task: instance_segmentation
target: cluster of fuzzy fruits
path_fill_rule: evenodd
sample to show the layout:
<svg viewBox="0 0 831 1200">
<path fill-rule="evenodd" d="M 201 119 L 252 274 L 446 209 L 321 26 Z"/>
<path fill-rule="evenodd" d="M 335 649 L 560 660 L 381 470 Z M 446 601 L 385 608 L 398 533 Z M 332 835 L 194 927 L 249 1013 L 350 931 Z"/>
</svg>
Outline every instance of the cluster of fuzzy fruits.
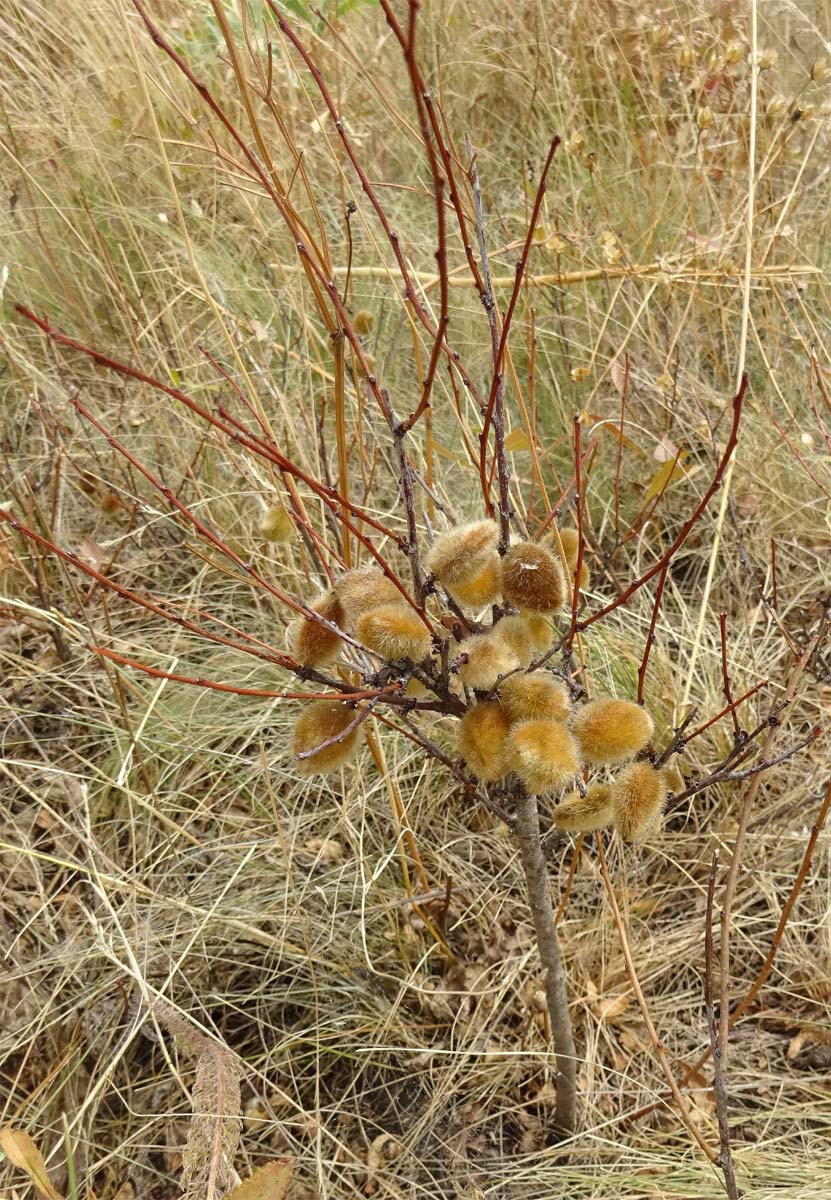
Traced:
<svg viewBox="0 0 831 1200">
<path fill-rule="evenodd" d="M 639 840 L 658 823 L 668 789 L 664 776 L 647 762 L 632 762 L 652 736 L 652 720 L 642 706 L 606 697 L 572 709 L 569 690 L 555 674 L 531 665 L 551 648 L 554 638 L 553 618 L 569 598 L 566 568 L 574 577 L 577 557 L 577 531 L 563 530 L 558 534 L 563 556 L 546 544 L 515 542 L 502 556 L 498 552 L 499 529 L 493 521 L 477 521 L 438 535 L 425 560 L 432 577 L 456 606 L 475 612 L 496 604 L 497 618 L 491 626 L 445 649 L 452 685 L 465 692 L 468 706 L 458 725 L 458 749 L 472 774 L 487 785 L 517 777 L 529 792 L 549 795 L 573 788 L 554 809 L 555 824 L 568 831 L 587 832 L 614 822 L 626 840 Z M 372 567 L 345 572 L 312 607 L 318 618 L 302 618 L 291 625 L 288 636 L 294 658 L 306 668 L 330 664 L 340 653 L 343 632 L 400 669 L 411 695 L 423 694 L 423 685 L 410 675 L 413 665 L 435 674 L 431 656 L 437 649 L 431 631 L 391 579 Z M 293 731 L 294 764 L 305 775 L 338 769 L 357 751 L 360 735 L 355 709 L 340 701 L 319 700 L 306 705 Z M 586 782 L 586 767 L 604 777 Z M 585 588 L 588 574 L 582 569 L 580 583 Z M 623 767 L 614 779 L 608 770 Z"/>
</svg>

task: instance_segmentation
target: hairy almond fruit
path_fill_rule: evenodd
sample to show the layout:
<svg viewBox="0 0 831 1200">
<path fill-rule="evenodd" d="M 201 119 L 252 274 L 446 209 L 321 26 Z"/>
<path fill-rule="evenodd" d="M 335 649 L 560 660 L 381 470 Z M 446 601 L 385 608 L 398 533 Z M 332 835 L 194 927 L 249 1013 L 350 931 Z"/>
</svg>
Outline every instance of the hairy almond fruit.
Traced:
<svg viewBox="0 0 831 1200">
<path fill-rule="evenodd" d="M 503 597 L 512 606 L 537 612 L 550 612 L 562 608 L 566 595 L 566 585 L 564 573 L 558 559 L 548 547 L 528 542 L 513 544 L 502 559 Z"/>
<path fill-rule="evenodd" d="M 440 583 L 449 587 L 468 581 L 476 576 L 487 564 L 496 550 L 499 538 L 499 529 L 494 521 L 482 520 L 454 527 L 438 536 L 426 557 L 426 567 Z"/>
<path fill-rule="evenodd" d="M 554 810 L 553 817 L 554 824 L 559 828 L 568 832 L 579 833 L 587 833 L 604 827 L 612 823 L 614 812 L 612 798 L 613 790 L 610 785 L 603 783 L 589 785 L 585 797 L 575 790 L 561 801 Z"/>
<path fill-rule="evenodd" d="M 417 663 L 429 655 L 432 643 L 430 632 L 418 615 L 411 609 L 402 604 L 387 604 L 365 612 L 357 622 L 356 635 L 364 645 L 391 660 L 398 661 L 407 659 Z"/>
<path fill-rule="evenodd" d="M 564 684 L 550 673 L 543 671 L 536 672 L 513 674 L 501 684 L 499 690 L 499 699 L 512 724 L 530 720 L 565 721 L 569 710 L 569 693 Z"/>
<path fill-rule="evenodd" d="M 479 609 L 499 601 L 502 593 L 501 561 L 498 555 L 494 554 L 485 563 L 477 573 L 469 578 L 446 584 L 448 592 L 461 606 L 473 609 Z"/>
<path fill-rule="evenodd" d="M 356 710 L 339 701 L 320 700 L 309 702 L 302 710 L 294 727 L 292 738 L 292 751 L 295 767 L 302 776 L 310 776 L 317 773 L 325 774 L 336 770 L 350 760 L 358 750 L 360 726 L 348 730 L 358 715 Z"/>
<path fill-rule="evenodd" d="M 564 723 L 546 720 L 535 720 L 520 723 L 511 727 L 510 737 L 511 765 L 529 791 L 535 794 L 542 794 L 559 788 L 569 783 L 577 772 L 579 765 L 577 745 Z"/>
<path fill-rule="evenodd" d="M 667 793 L 666 780 L 662 772 L 656 771 L 648 762 L 632 763 L 622 771 L 615 782 L 613 790 L 613 801 L 615 824 L 623 839 L 628 842 L 641 841 L 659 826 Z"/>
<path fill-rule="evenodd" d="M 580 745 L 583 758 L 589 765 L 619 764 L 632 758 L 650 741 L 654 727 L 651 716 L 643 707 L 629 701 L 604 697 L 590 702 L 576 712 L 571 723 L 572 730 Z"/>
<path fill-rule="evenodd" d="M 342 641 L 339 635 L 324 625 L 311 618 L 300 617 L 289 625 L 289 644 L 293 657 L 304 667 L 317 667 L 331 663 L 340 652 Z M 344 614 L 335 592 L 331 589 L 309 607 L 333 624 L 342 627 Z"/>
<path fill-rule="evenodd" d="M 506 643 L 492 634 L 473 635 L 458 646 L 458 653 L 460 661 L 459 676 L 466 685 L 478 690 L 489 690 L 496 685 L 500 677 L 520 667 L 520 660 Z"/>
<path fill-rule="evenodd" d="M 349 628 L 354 630 L 363 612 L 389 604 L 399 604 L 403 601 L 401 593 L 394 583 L 378 569 L 373 567 L 362 567 L 348 571 L 337 579 L 333 586 L 342 606 L 345 619 Z"/>
<path fill-rule="evenodd" d="M 508 741 L 509 725 L 508 718 L 497 701 L 482 701 L 469 710 L 460 721 L 458 744 L 459 751 L 470 770 L 477 778 L 485 782 L 494 782 L 504 776 L 509 771 Z"/>
</svg>

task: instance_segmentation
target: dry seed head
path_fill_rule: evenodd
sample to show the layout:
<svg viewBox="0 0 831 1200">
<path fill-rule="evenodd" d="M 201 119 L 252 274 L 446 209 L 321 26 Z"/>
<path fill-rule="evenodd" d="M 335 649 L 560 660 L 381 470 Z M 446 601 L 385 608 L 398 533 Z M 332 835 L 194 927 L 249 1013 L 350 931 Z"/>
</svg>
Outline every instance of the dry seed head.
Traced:
<svg viewBox="0 0 831 1200">
<path fill-rule="evenodd" d="M 634 757 L 646 744 L 652 736 L 654 725 L 649 713 L 642 707 L 632 702 L 605 697 L 592 701 L 577 711 L 571 722 L 572 731 L 580 744 L 583 758 L 588 764 L 597 765 L 623 762 Z"/>
<path fill-rule="evenodd" d="M 538 720 L 565 721 L 569 708 L 569 693 L 564 684 L 548 672 L 536 671 L 529 674 L 520 673 L 510 676 L 499 688 L 499 699 L 512 724 L 521 722 Z"/>
<path fill-rule="evenodd" d="M 521 723 L 512 727 L 510 735 L 511 765 L 529 791 L 535 794 L 541 794 L 564 786 L 574 778 L 579 766 L 577 745 L 564 723 L 545 720 L 535 720 Z"/>
<path fill-rule="evenodd" d="M 374 314 L 367 310 L 360 310 L 355 313 L 353 320 L 353 326 L 357 335 L 364 336 L 371 332 L 374 326 L 375 321 Z"/>
<path fill-rule="evenodd" d="M 696 123 L 699 130 L 703 131 L 707 129 L 712 125 L 713 115 L 711 108 L 705 105 L 698 108 L 696 115 Z"/>
<path fill-rule="evenodd" d="M 284 544 L 292 540 L 294 535 L 294 523 L 285 508 L 281 505 L 274 505 L 264 516 L 260 524 L 259 531 L 262 538 L 267 541 Z"/>
<path fill-rule="evenodd" d="M 334 589 L 341 603 L 345 619 L 351 628 L 355 628 L 360 618 L 366 611 L 385 605 L 401 602 L 401 594 L 395 584 L 376 568 L 370 567 L 362 567 L 347 572 L 334 582 Z"/>
<path fill-rule="evenodd" d="M 494 782 L 504 776 L 509 770 L 508 744 L 509 722 L 506 714 L 497 701 L 485 701 L 477 704 L 467 712 L 460 722 L 458 742 L 459 751 L 472 773 L 483 782 Z"/>
<path fill-rule="evenodd" d="M 584 833 L 591 832 L 611 824 L 614 814 L 612 798 L 613 790 L 609 784 L 590 784 L 584 797 L 577 791 L 572 792 L 559 803 L 553 814 L 553 821 L 558 828 L 573 833 Z"/>
<path fill-rule="evenodd" d="M 657 771 L 647 762 L 632 764 L 621 773 L 613 787 L 613 802 L 615 823 L 623 839 L 628 842 L 640 841 L 659 825 L 667 792 L 667 784 L 663 773 Z"/>
<path fill-rule="evenodd" d="M 462 606 L 477 609 L 498 602 L 502 591 L 501 562 L 498 555 L 494 554 L 485 563 L 475 576 L 447 585 L 448 590 L 454 599 Z"/>
<path fill-rule="evenodd" d="M 426 566 L 439 582 L 445 585 L 452 585 L 467 581 L 476 576 L 484 567 L 496 549 L 499 537 L 499 531 L 495 521 L 483 520 L 455 527 L 439 535 L 426 556 Z"/>
<path fill-rule="evenodd" d="M 336 658 L 340 651 L 342 640 L 336 633 L 320 623 L 310 618 L 300 618 L 289 625 L 289 645 L 293 656 L 303 667 L 316 667 L 330 663 Z M 342 626 L 343 622 L 342 608 L 334 591 L 331 589 L 309 607 L 334 625 Z"/>
<path fill-rule="evenodd" d="M 295 757 L 295 767 L 301 775 L 308 776 L 318 773 L 328 773 L 336 770 L 352 758 L 357 750 L 360 730 L 358 726 L 339 740 L 328 746 L 323 744 L 341 734 L 357 719 L 357 711 L 338 701 L 321 700 L 311 702 L 303 709 L 295 725 L 292 736 L 292 753 Z M 296 758 L 300 754 L 317 748 L 322 747 L 319 751 L 307 758 Z"/>
<path fill-rule="evenodd" d="M 507 602 L 519 608 L 540 612 L 548 612 L 562 608 L 566 594 L 565 577 L 559 562 L 549 548 L 524 541 L 511 546 L 503 558 L 503 594 Z"/>
<path fill-rule="evenodd" d="M 831 73 L 831 67 L 826 59 L 820 59 L 812 64 L 810 70 L 810 79 L 816 83 L 823 82 L 828 78 Z"/>
<path fill-rule="evenodd" d="M 363 644 L 387 658 L 396 661 L 407 659 L 418 662 L 429 655 L 432 643 L 429 631 L 417 614 L 403 604 L 387 604 L 364 613 L 357 622 L 356 635 Z"/>
<path fill-rule="evenodd" d="M 507 643 L 520 660 L 521 665 L 525 666 L 536 656 L 543 654 L 551 648 L 554 640 L 554 629 L 543 614 L 526 611 L 503 618 L 496 626 L 494 631 L 495 635 Z"/>
<path fill-rule="evenodd" d="M 521 665 L 519 659 L 506 642 L 492 634 L 472 636 L 461 643 L 458 648 L 458 655 L 467 659 L 459 665 L 459 676 L 466 685 L 475 689 L 488 690 L 495 686 L 500 677 L 516 669 Z"/>
<path fill-rule="evenodd" d="M 773 69 L 778 63 L 778 52 L 774 49 L 770 48 L 766 48 L 757 53 L 756 63 L 759 71 Z"/>
</svg>

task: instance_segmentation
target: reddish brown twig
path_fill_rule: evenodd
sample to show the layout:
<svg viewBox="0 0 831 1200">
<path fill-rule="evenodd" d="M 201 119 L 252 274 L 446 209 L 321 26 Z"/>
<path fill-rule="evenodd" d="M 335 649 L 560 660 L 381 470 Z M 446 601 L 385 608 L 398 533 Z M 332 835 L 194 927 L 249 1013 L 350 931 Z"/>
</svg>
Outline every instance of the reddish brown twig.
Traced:
<svg viewBox="0 0 831 1200">
<path fill-rule="evenodd" d="M 733 721 L 734 735 L 737 739 L 740 735 L 740 727 L 735 705 L 733 704 L 727 658 L 727 647 L 726 626 L 727 614 L 723 610 L 719 616 L 721 651 L 721 659 L 723 691 Z"/>
<path fill-rule="evenodd" d="M 494 372 L 489 394 L 483 415 L 483 425 L 480 437 L 479 458 L 480 480 L 484 496 L 488 494 L 487 471 L 488 443 L 491 423 L 495 424 L 496 454 L 504 453 L 504 416 L 502 399 L 504 391 L 503 361 L 508 337 L 523 278 L 528 262 L 532 243 L 547 183 L 548 174 L 561 139 L 556 134 L 551 142 L 541 175 L 522 252 L 515 269 L 514 283 L 502 327 L 494 365 Z M 497 464 L 500 487 L 504 486 L 507 506 L 507 465 L 500 466 L 498 457 Z M 492 514 L 492 505 L 488 509 Z"/>
<path fill-rule="evenodd" d="M 656 626 L 664 589 L 667 574 L 669 567 L 669 560 L 667 560 L 662 569 L 656 590 L 652 614 L 644 651 L 638 673 L 637 704 L 643 704 L 643 692 L 649 657 L 654 639 Z"/>
<path fill-rule="evenodd" d="M 620 533 L 620 478 L 622 463 L 624 430 L 626 403 L 630 371 L 629 353 L 625 351 L 624 358 L 624 374 L 621 390 L 620 424 L 618 434 L 618 447 L 614 485 L 614 506 L 615 536 L 619 539 Z"/>
</svg>

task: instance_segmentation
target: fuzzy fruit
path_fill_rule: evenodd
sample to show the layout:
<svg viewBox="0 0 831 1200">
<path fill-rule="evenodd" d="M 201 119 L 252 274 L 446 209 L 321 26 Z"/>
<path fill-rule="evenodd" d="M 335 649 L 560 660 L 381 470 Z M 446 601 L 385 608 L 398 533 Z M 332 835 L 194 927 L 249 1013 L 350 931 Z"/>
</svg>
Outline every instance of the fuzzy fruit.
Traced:
<svg viewBox="0 0 831 1200">
<path fill-rule="evenodd" d="M 428 656 L 432 645 L 430 632 L 416 613 L 402 604 L 387 604 L 365 612 L 357 622 L 356 635 L 363 644 L 387 658 L 396 661 L 407 659 L 417 663 Z"/>
<path fill-rule="evenodd" d="M 300 715 L 294 727 L 292 738 L 292 752 L 296 769 L 303 776 L 335 771 L 353 757 L 358 747 L 360 729 L 358 725 L 343 737 L 329 745 L 324 744 L 342 734 L 356 720 L 357 711 L 338 701 L 321 700 L 309 702 Z M 321 748 L 307 757 L 299 758 L 297 756 L 315 750 L 316 746 Z"/>
<path fill-rule="evenodd" d="M 458 648 L 458 653 L 461 660 L 459 668 L 459 676 L 467 686 L 480 690 L 489 690 L 495 686 L 500 677 L 520 667 L 519 659 L 505 642 L 491 634 L 472 636 L 461 643 Z"/>
<path fill-rule="evenodd" d="M 293 522 L 289 514 L 282 505 L 276 505 L 267 511 L 260 524 L 260 535 L 264 540 L 280 544 L 288 543 L 293 539 L 295 530 Z"/>
<path fill-rule="evenodd" d="M 464 607 L 479 609 L 498 602 L 502 593 L 501 561 L 495 553 L 481 568 L 475 576 L 446 585 L 447 589 L 455 600 Z"/>
<path fill-rule="evenodd" d="M 623 770 L 613 786 L 613 801 L 615 824 L 623 839 L 628 842 L 640 841 L 659 825 L 667 792 L 665 776 L 646 762 L 632 764 Z"/>
<path fill-rule="evenodd" d="M 553 813 L 554 825 L 568 832 L 581 833 L 591 832 L 610 824 L 614 817 L 612 798 L 613 790 L 609 784 L 593 784 L 588 787 L 586 795 L 582 796 L 576 791 L 571 793 L 560 802 Z"/>
<path fill-rule="evenodd" d="M 512 727 L 510 737 L 510 746 L 512 757 L 512 766 L 530 793 L 541 794 L 562 787 L 573 779 L 579 765 L 577 746 L 566 726 L 560 722 L 545 720 L 535 720 L 521 723 Z"/>
<path fill-rule="evenodd" d="M 564 684 L 549 673 L 542 671 L 536 671 L 529 674 L 520 673 L 511 676 L 500 685 L 499 699 L 512 724 L 542 719 L 561 722 L 566 719 L 569 709 L 569 693 Z"/>
<path fill-rule="evenodd" d="M 503 594 L 506 601 L 515 607 L 536 612 L 550 612 L 562 608 L 566 595 L 566 583 L 561 564 L 549 548 L 528 542 L 512 545 L 503 558 Z"/>
<path fill-rule="evenodd" d="M 347 572 L 334 582 L 334 589 L 340 601 L 348 627 L 354 630 L 361 616 L 368 610 L 390 604 L 400 604 L 402 600 L 401 593 L 392 581 L 376 568 L 370 567 L 362 567 Z"/>
<path fill-rule="evenodd" d="M 634 757 L 650 740 L 654 728 L 652 718 L 643 707 L 628 701 L 605 697 L 592 701 L 576 712 L 571 724 L 572 730 L 579 742 L 584 760 L 591 765 L 613 764 L 626 761 Z"/>
<path fill-rule="evenodd" d="M 571 528 L 564 528 L 559 531 L 568 570 L 571 579 L 573 580 L 577 564 L 579 544 L 579 535 L 578 530 Z M 588 588 L 590 581 L 590 573 L 585 558 L 581 565 L 580 582 L 580 590 L 584 591 Z"/>
<path fill-rule="evenodd" d="M 451 587 L 475 578 L 486 565 L 496 550 L 500 533 L 494 521 L 483 520 L 455 527 L 439 535 L 426 556 L 426 567 L 441 584 Z"/>
<path fill-rule="evenodd" d="M 495 635 L 505 641 L 517 656 L 524 667 L 536 657 L 547 652 L 551 648 L 554 638 L 554 630 L 546 616 L 540 613 L 526 611 L 502 618 L 495 628 Z"/>
<path fill-rule="evenodd" d="M 458 745 L 459 751 L 472 773 L 483 782 L 493 782 L 503 777 L 509 769 L 508 740 L 509 720 L 497 701 L 485 701 L 477 704 L 467 712 L 460 722 Z"/>
<path fill-rule="evenodd" d="M 320 623 L 310 618 L 299 618 L 289 625 L 289 643 L 293 657 L 304 667 L 316 667 L 330 663 L 335 659 L 340 651 L 342 640 L 336 633 Z M 334 625 L 343 626 L 343 614 L 341 606 L 334 591 L 331 589 L 309 607 Z"/>
</svg>

